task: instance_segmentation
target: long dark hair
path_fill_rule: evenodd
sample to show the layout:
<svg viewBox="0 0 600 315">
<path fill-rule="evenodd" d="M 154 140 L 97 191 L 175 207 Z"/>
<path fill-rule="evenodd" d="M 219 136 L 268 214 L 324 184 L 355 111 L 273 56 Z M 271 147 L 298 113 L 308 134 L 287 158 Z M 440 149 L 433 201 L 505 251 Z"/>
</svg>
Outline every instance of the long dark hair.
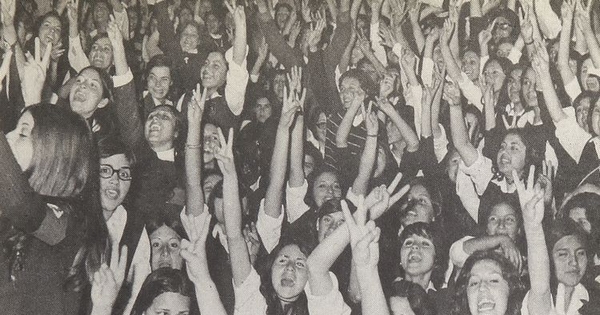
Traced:
<svg viewBox="0 0 600 315">
<path fill-rule="evenodd" d="M 194 310 L 195 302 L 195 296 L 193 284 L 192 284 L 183 271 L 170 268 L 159 268 L 146 277 L 135 302 L 131 314 L 134 315 L 143 315 L 152 304 L 156 297 L 168 292 L 177 293 L 190 298 L 190 310 Z"/>
<path fill-rule="evenodd" d="M 267 315 L 309 315 L 306 295 L 303 291 L 295 302 L 291 302 L 291 310 L 284 314 L 284 309 L 275 289 L 272 284 L 271 270 L 275 260 L 278 256 L 280 251 L 284 248 L 291 245 L 299 248 L 302 253 L 308 257 L 310 254 L 310 249 L 302 242 L 289 238 L 283 238 L 280 242 L 269 254 L 259 259 L 256 264 L 261 280 L 260 291 L 265 298 L 267 305 Z"/>
<path fill-rule="evenodd" d="M 471 271 L 475 264 L 481 261 L 486 260 L 492 261 L 500 267 L 503 279 L 508 282 L 509 292 L 506 315 L 515 315 L 520 314 L 521 303 L 525 289 L 525 287 L 521 281 L 518 271 L 509 260 L 502 255 L 492 250 L 487 251 L 479 251 L 472 254 L 466 261 L 457 279 L 453 299 L 454 303 L 451 312 L 454 315 L 460 315 L 471 314 L 468 301 L 467 290 Z"/>
</svg>

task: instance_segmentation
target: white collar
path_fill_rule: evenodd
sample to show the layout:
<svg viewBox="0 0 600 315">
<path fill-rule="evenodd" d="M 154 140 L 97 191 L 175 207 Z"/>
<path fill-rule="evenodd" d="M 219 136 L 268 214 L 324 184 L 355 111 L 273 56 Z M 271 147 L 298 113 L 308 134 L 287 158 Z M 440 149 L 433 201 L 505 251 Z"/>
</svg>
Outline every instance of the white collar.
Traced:
<svg viewBox="0 0 600 315">
<path fill-rule="evenodd" d="M 220 34 L 213 34 L 209 33 L 210 37 L 213 39 L 221 39 L 222 37 L 222 35 Z"/>
<path fill-rule="evenodd" d="M 433 291 L 437 291 L 430 279 L 427 289 L 425 290 L 426 292 Z M 401 277 L 397 277 L 394 281 L 395 282 L 402 281 L 400 280 L 405 280 L 405 279 Z"/>
<path fill-rule="evenodd" d="M 154 97 L 149 93 L 150 92 L 146 90 L 144 91 L 143 92 L 143 97 L 150 95 L 151 98 L 155 106 L 163 105 L 163 102 L 162 102 Z M 171 100 L 167 99 L 164 100 L 164 105 L 168 105 L 173 106 L 173 102 Z"/>
<path fill-rule="evenodd" d="M 175 154 L 174 148 L 172 148 L 166 151 L 156 152 L 158 158 L 163 161 L 167 161 L 174 162 L 174 158 Z"/>
<path fill-rule="evenodd" d="M 564 299 L 565 295 L 565 286 L 561 283 L 558 284 L 555 307 L 556 314 L 561 315 L 579 315 L 579 310 L 583 305 L 582 300 L 589 301 L 589 293 L 582 284 L 579 284 L 575 287 L 571 297 L 567 312 L 564 312 L 565 307 L 565 303 Z"/>
<path fill-rule="evenodd" d="M 127 212 L 123 206 L 119 205 L 113 212 L 113 213 L 110 217 L 106 222 L 110 238 L 112 242 L 120 242 L 127 222 Z"/>
</svg>

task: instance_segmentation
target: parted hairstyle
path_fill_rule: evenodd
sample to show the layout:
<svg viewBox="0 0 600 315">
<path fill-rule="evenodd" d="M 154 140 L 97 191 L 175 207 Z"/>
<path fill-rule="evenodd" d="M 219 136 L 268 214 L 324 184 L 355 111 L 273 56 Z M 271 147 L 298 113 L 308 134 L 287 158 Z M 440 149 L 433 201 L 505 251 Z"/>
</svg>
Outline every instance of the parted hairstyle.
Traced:
<svg viewBox="0 0 600 315">
<path fill-rule="evenodd" d="M 502 255 L 492 250 L 487 251 L 479 251 L 472 254 L 466 261 L 457 279 L 453 298 L 454 304 L 451 311 L 452 315 L 471 315 L 468 302 L 467 290 L 472 269 L 476 263 L 486 260 L 494 262 L 500 267 L 502 274 L 502 278 L 508 282 L 509 292 L 506 315 L 513 315 L 520 314 L 521 304 L 525 291 L 525 287 L 520 278 L 518 271 L 510 261 Z"/>
<path fill-rule="evenodd" d="M 168 292 L 177 293 L 190 298 L 190 310 L 195 310 L 195 296 L 193 284 L 190 281 L 184 271 L 168 268 L 159 268 L 147 276 L 141 288 L 136 300 L 131 313 L 133 315 L 143 315 L 151 305 L 156 297 Z"/>
<path fill-rule="evenodd" d="M 70 110 L 47 104 L 40 104 L 28 107 L 26 111 L 30 112 L 34 120 L 34 126 L 31 132 L 33 147 L 32 163 L 26 171 L 29 176 L 29 183 L 36 192 L 42 195 L 57 197 L 74 197 L 82 191 L 88 180 L 93 157 L 84 153 L 93 151 L 93 143 L 91 131 L 83 118 Z"/>
</svg>

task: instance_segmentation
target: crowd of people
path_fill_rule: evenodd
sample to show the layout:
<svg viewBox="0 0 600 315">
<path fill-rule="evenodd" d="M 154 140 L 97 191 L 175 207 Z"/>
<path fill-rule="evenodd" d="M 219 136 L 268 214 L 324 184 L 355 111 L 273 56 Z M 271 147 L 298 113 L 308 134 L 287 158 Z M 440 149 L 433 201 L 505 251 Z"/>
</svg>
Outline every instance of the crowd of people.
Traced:
<svg viewBox="0 0 600 315">
<path fill-rule="evenodd" d="M 553 315 L 600 314 L 600 5 L 591 0 L 0 0 L 1 36 L 0 107 L 0 314 L 154 314 L 263 315 L 436 314 Z"/>
</svg>

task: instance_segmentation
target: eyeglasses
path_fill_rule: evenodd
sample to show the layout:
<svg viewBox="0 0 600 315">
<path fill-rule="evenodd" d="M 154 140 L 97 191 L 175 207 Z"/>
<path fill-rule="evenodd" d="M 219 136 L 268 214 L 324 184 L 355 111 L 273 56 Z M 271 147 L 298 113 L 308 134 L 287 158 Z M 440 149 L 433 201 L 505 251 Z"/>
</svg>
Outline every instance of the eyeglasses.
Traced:
<svg viewBox="0 0 600 315">
<path fill-rule="evenodd" d="M 101 164 L 100 167 L 100 171 L 99 173 L 101 178 L 110 179 L 113 175 L 113 174 L 117 173 L 119 179 L 125 181 L 131 181 L 132 177 L 131 175 L 131 171 L 130 167 L 123 167 L 119 169 L 115 169 L 110 165 L 105 164 Z"/>
</svg>

